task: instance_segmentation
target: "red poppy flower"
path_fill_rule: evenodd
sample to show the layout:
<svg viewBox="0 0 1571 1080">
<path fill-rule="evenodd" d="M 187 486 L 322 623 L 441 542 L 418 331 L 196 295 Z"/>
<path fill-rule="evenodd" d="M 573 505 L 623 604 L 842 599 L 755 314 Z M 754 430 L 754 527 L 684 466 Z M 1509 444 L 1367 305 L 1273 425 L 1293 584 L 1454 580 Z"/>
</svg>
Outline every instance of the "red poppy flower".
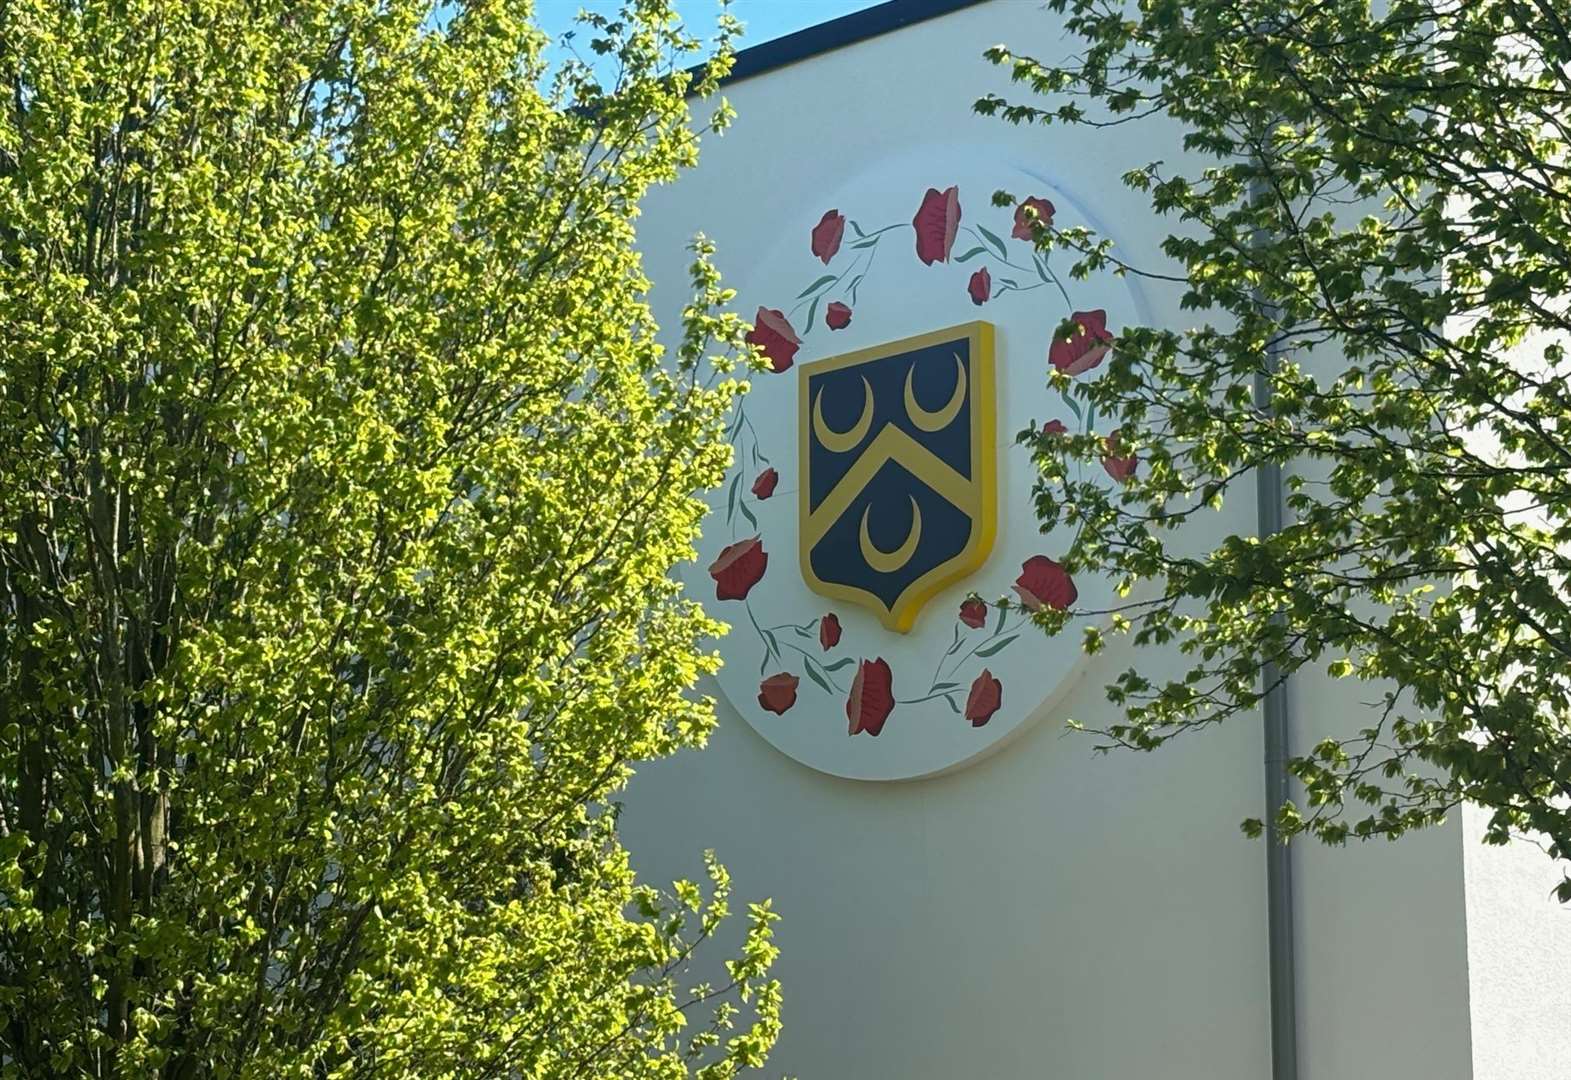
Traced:
<svg viewBox="0 0 1571 1080">
<path fill-rule="evenodd" d="M 1029 197 L 1017 206 L 1014 213 L 1014 222 L 1011 234 L 1012 238 L 1028 241 L 1034 240 L 1032 222 L 1028 220 L 1027 211 L 1028 207 L 1036 212 L 1036 223 L 1043 228 L 1052 226 L 1055 208 L 1051 201 L 1040 197 Z"/>
<path fill-rule="evenodd" d="M 891 669 L 885 660 L 879 658 L 872 661 L 862 660 L 852 683 L 846 706 L 850 736 L 863 732 L 875 737 L 880 733 L 893 707 Z"/>
<path fill-rule="evenodd" d="M 840 248 L 846 220 L 838 211 L 832 209 L 825 213 L 818 224 L 811 231 L 811 253 L 827 265 Z"/>
<path fill-rule="evenodd" d="M 819 638 L 822 649 L 826 651 L 838 644 L 841 638 L 842 629 L 836 614 L 828 613 L 821 618 L 819 625 Z"/>
<path fill-rule="evenodd" d="M 1067 426 L 1060 420 L 1055 418 L 1049 421 L 1043 426 L 1042 433 L 1047 436 L 1059 436 L 1067 433 Z"/>
<path fill-rule="evenodd" d="M 1120 451 L 1119 431 L 1115 430 L 1104 441 L 1104 453 L 1102 463 L 1109 476 L 1121 483 L 1126 481 L 1135 473 L 1138 462 L 1138 455 L 1132 454 L 1121 456 Z"/>
<path fill-rule="evenodd" d="M 736 542 L 726 547 L 707 570 L 717 584 L 717 600 L 743 600 L 764 574 L 769 560 L 758 536 Z"/>
<path fill-rule="evenodd" d="M 752 492 L 758 499 L 763 500 L 770 498 L 774 491 L 778 482 L 778 473 L 773 467 L 769 467 L 757 476 L 751 488 Z"/>
<path fill-rule="evenodd" d="M 974 629 L 983 627 L 987 621 L 988 609 L 987 603 L 978 598 L 969 598 L 960 605 L 959 618 L 962 623 Z"/>
<path fill-rule="evenodd" d="M 789 673 L 782 672 L 763 679 L 759 686 L 758 702 L 762 708 L 778 715 L 782 714 L 795 704 L 799 678 Z"/>
<path fill-rule="evenodd" d="M 1015 583 L 1014 587 L 1024 606 L 1034 611 L 1046 605 L 1059 610 L 1067 610 L 1077 599 L 1078 593 L 1070 576 L 1060 564 L 1042 555 L 1034 555 L 1022 564 L 1022 573 Z"/>
<path fill-rule="evenodd" d="M 778 374 L 792 367 L 793 359 L 800 346 L 800 339 L 793 330 L 784 313 L 777 309 L 768 309 L 761 306 L 756 313 L 754 326 L 743 339 L 748 343 L 757 346 L 769 361 L 772 370 Z"/>
<path fill-rule="evenodd" d="M 949 258 L 961 215 L 957 186 L 952 186 L 942 192 L 929 187 L 913 220 L 916 236 L 916 254 L 926 266 L 936 262 L 946 262 Z"/>
<path fill-rule="evenodd" d="M 970 721 L 973 727 L 984 726 L 1001 705 L 1001 683 L 985 667 L 971 686 L 964 710 L 964 717 Z"/>
<path fill-rule="evenodd" d="M 972 274 L 968 284 L 968 291 L 973 303 L 979 306 L 985 303 L 989 299 L 991 292 L 991 280 L 989 272 L 985 266 Z"/>
<path fill-rule="evenodd" d="M 842 329 L 851 323 L 852 309 L 842 302 L 834 301 L 827 306 L 825 316 L 825 322 L 829 329 L 834 330 Z"/>
<path fill-rule="evenodd" d="M 1074 376 L 1099 366 L 1115 338 L 1106 328 L 1106 312 L 1102 308 L 1087 312 L 1074 312 L 1070 318 L 1073 326 L 1067 338 L 1059 337 L 1056 333 L 1049 350 L 1050 363 L 1070 376 Z"/>
</svg>

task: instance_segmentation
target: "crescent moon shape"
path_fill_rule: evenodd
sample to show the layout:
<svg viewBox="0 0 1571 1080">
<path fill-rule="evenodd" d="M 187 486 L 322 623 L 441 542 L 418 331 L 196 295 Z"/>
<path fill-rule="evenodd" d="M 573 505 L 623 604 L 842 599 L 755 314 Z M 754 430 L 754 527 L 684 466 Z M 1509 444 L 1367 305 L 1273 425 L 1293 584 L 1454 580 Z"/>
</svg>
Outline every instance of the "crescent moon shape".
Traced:
<svg viewBox="0 0 1571 1080">
<path fill-rule="evenodd" d="M 863 376 L 864 403 L 860 417 L 850 429 L 844 432 L 837 432 L 830 428 L 824 420 L 821 409 L 823 393 L 822 388 L 813 400 L 813 430 L 820 444 L 832 453 L 844 453 L 853 449 L 864 439 L 872 423 L 874 411 L 874 401 L 873 392 L 867 379 Z"/>
<path fill-rule="evenodd" d="M 860 530 L 860 550 L 869 567 L 878 573 L 893 573 L 906 565 L 915 553 L 921 534 L 921 516 L 919 507 L 915 499 L 911 496 L 911 525 L 906 538 L 896 549 L 890 552 L 881 551 L 872 542 L 869 531 L 869 516 L 871 507 L 864 509 Z"/>
<path fill-rule="evenodd" d="M 910 368 L 905 383 L 904 399 L 908 417 L 915 426 L 926 432 L 936 432 L 945 428 L 954 420 L 965 400 L 967 385 L 966 369 L 957 353 L 954 357 L 956 369 L 956 382 L 954 391 L 949 401 L 940 410 L 930 411 L 920 408 L 915 397 L 913 383 L 915 364 Z"/>
</svg>

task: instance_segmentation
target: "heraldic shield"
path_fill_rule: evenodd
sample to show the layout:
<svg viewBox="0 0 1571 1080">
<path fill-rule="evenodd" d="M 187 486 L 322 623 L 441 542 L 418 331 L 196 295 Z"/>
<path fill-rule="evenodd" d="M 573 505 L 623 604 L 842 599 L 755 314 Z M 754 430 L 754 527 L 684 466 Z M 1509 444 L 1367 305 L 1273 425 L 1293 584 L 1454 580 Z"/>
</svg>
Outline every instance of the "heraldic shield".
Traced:
<svg viewBox="0 0 1571 1080">
<path fill-rule="evenodd" d="M 802 482 L 799 496 L 801 569 L 808 586 L 819 593 L 870 607 L 890 630 L 908 632 L 923 604 L 940 589 L 982 566 L 995 535 L 995 468 L 993 340 L 991 324 L 974 322 L 800 366 L 799 427 Z"/>
</svg>

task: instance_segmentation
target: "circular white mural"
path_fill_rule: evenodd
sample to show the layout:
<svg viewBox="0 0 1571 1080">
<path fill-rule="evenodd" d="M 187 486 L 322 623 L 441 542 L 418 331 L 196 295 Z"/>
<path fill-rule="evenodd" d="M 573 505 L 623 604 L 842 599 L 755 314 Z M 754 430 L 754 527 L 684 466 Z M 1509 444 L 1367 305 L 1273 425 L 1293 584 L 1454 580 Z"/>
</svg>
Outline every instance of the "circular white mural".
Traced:
<svg viewBox="0 0 1571 1080">
<path fill-rule="evenodd" d="M 1069 528 L 1042 534 L 1031 508 L 1031 453 L 1016 437 L 1032 427 L 1112 435 L 1079 402 L 1047 385 L 1050 364 L 1078 381 L 1096 378 L 1122 322 L 1140 320 L 1141 299 L 1128 280 L 1110 275 L 1079 282 L 1069 279 L 1065 255 L 1043 258 L 1029 240 L 1033 216 L 1106 230 L 1075 196 L 1042 172 L 1009 165 L 993 153 L 949 149 L 893 160 L 836 188 L 782 203 L 758 246 L 730 276 L 773 371 L 756 376 L 730 430 L 737 457 L 707 519 L 691 588 L 732 630 L 722 641 L 721 689 L 749 724 L 776 748 L 812 768 L 849 779 L 890 780 L 930 776 L 977 759 L 1047 712 L 1075 678 L 1081 657 L 1076 621 L 1112 605 L 1110 582 L 1069 576 L 1059 564 L 1076 539 Z M 1051 639 L 1030 623 L 1030 609 L 1044 604 L 1069 610 L 1069 627 Z M 1110 486 L 1139 465 L 1118 454 L 1114 438 L 1101 470 Z M 1028 198 L 1029 209 L 991 205 L 999 188 Z M 1074 336 L 1054 339 L 1067 323 Z"/>
</svg>

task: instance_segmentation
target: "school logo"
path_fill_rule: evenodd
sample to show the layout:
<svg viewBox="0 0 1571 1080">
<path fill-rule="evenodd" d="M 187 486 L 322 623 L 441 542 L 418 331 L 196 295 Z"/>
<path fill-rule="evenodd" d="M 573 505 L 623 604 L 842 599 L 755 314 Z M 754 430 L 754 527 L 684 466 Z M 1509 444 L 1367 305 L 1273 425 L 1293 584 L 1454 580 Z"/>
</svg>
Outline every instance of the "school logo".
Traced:
<svg viewBox="0 0 1571 1080">
<path fill-rule="evenodd" d="M 909 631 L 927 598 L 981 566 L 991 549 L 995 531 L 995 481 L 993 339 L 991 324 L 975 322 L 800 366 L 800 562 L 805 581 L 818 593 L 871 607 L 889 630 Z"/>
</svg>

